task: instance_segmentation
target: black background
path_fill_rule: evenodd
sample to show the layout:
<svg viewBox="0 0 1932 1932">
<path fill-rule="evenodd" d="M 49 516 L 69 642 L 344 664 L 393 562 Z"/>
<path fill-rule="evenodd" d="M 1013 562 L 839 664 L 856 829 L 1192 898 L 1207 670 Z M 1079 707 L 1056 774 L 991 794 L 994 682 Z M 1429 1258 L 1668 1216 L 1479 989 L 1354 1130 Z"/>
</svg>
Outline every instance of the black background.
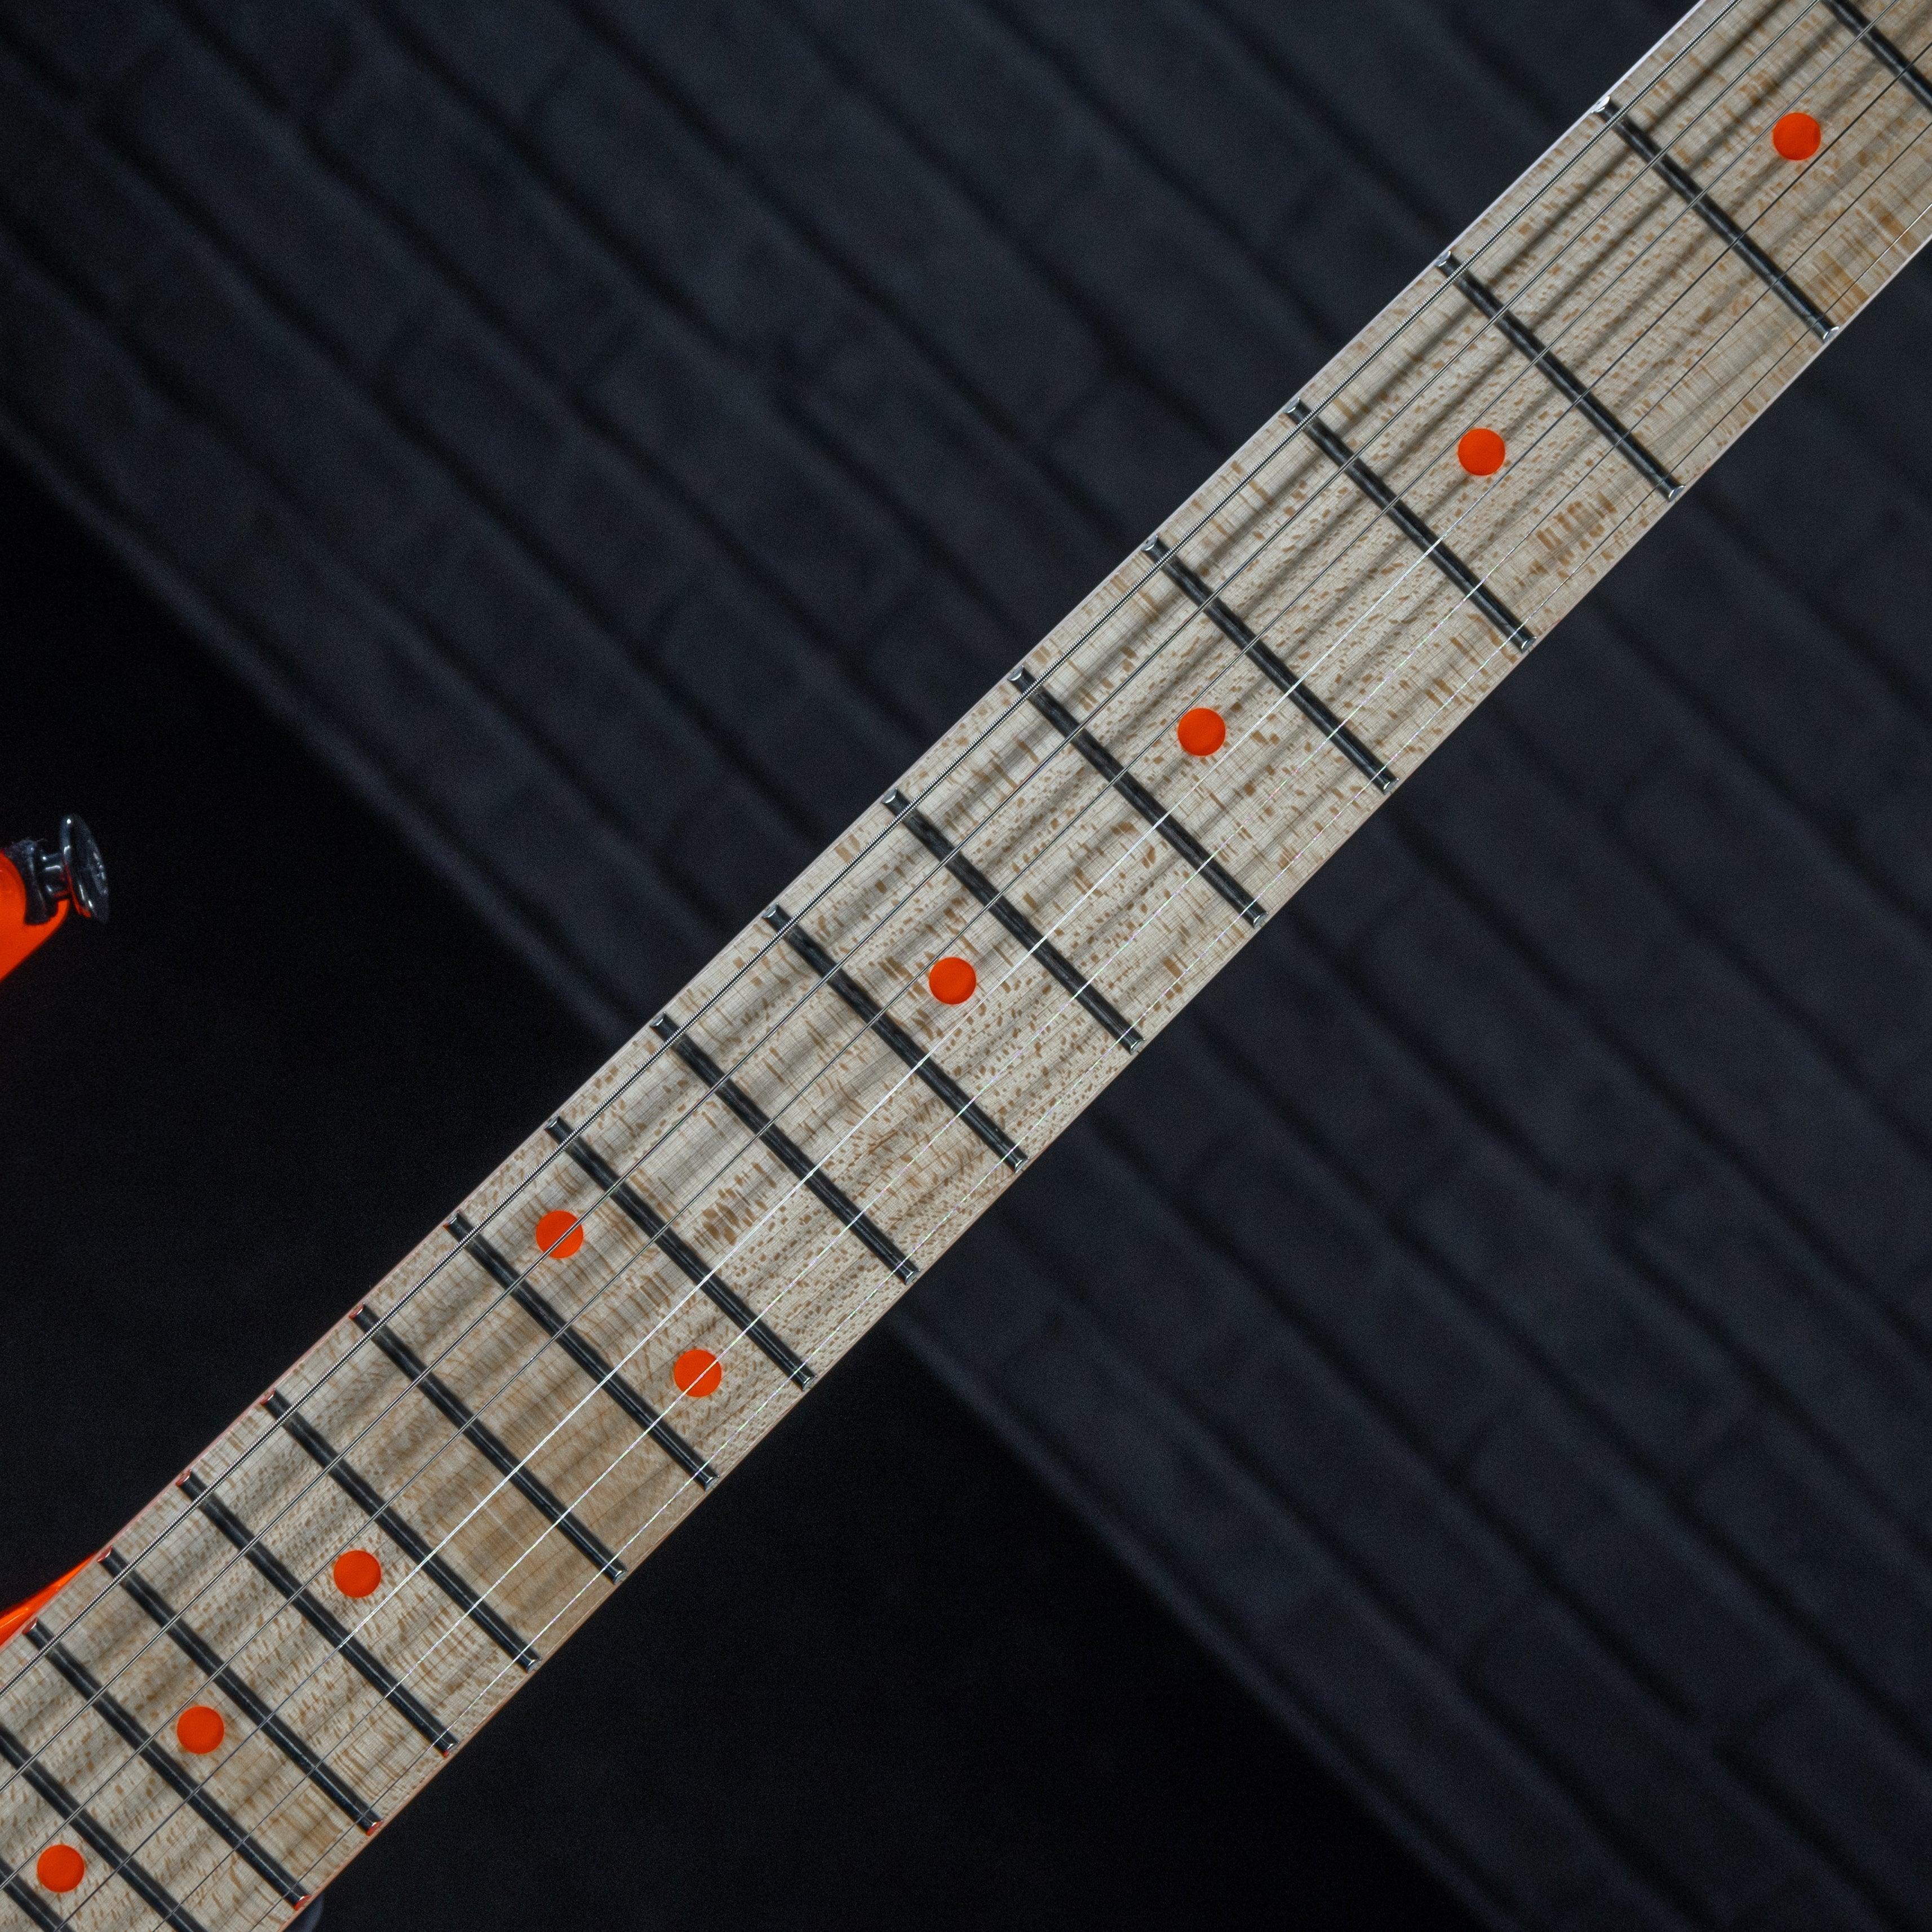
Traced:
<svg viewBox="0 0 1932 1932">
<path fill-rule="evenodd" d="M 1296 1748 L 887 1331 L 872 1336 L 332 1890 L 327 1918 L 340 1930 L 583 1925 L 1175 1925 L 1266 1912 L 1295 1926 L 1459 1926 L 1466 1922 L 1430 1878 Z M 6 1346 L 0 1351 L 0 1604 L 21 1599 L 104 1542 L 603 1057 L 588 1037 L 422 867 L 10 465 L 0 470 L 0 661 L 8 665 L 4 836 L 45 832 L 67 809 L 88 814 L 110 862 L 115 916 L 105 928 L 65 930 L 0 987 L 0 1200 L 6 1214 Z"/>
</svg>

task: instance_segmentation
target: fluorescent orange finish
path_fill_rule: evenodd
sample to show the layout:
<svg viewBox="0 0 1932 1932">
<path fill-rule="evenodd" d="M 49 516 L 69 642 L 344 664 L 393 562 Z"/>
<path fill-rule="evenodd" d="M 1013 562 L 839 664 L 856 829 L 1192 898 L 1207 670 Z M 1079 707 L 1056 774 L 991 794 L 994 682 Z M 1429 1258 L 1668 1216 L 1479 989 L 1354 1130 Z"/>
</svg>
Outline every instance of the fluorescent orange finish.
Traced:
<svg viewBox="0 0 1932 1932">
<path fill-rule="evenodd" d="M 219 1712 L 208 1706 L 196 1704 L 183 1711 L 177 1720 L 176 1727 L 177 1740 L 183 1750 L 193 1756 L 208 1755 L 219 1749 L 226 1736 L 225 1721 Z"/>
<path fill-rule="evenodd" d="M 554 1210 L 545 1214 L 538 1222 L 534 1234 L 539 1251 L 553 1258 L 561 1259 L 572 1257 L 582 1248 L 585 1235 L 578 1218 L 563 1210 Z"/>
<path fill-rule="evenodd" d="M 976 988 L 976 971 L 970 962 L 960 957 L 950 956 L 937 961 L 928 970 L 928 987 L 934 999 L 947 1005 L 960 1005 L 971 998 Z"/>
<path fill-rule="evenodd" d="M 338 1556 L 333 1567 L 333 1579 L 338 1588 L 346 1597 L 358 1600 L 370 1597 L 380 1586 L 383 1574 L 381 1562 L 371 1552 L 353 1548 Z"/>
<path fill-rule="evenodd" d="M 1220 713 L 1206 707 L 1196 707 L 1184 714 L 1177 727 L 1177 738 L 1183 749 L 1193 757 L 1208 757 L 1220 749 L 1226 740 L 1226 725 Z"/>
<path fill-rule="evenodd" d="M 36 1864 L 36 1875 L 42 1887 L 55 1894 L 66 1894 L 77 1889 L 86 1876 L 86 1861 L 75 1848 L 62 1843 L 50 1846 L 42 1852 Z"/>
<path fill-rule="evenodd" d="M 3 1645 L 34 1621 L 44 1609 L 94 1559 L 91 1557 L 45 1589 L 13 1610 L 0 1616 L 0 1645 Z"/>
<path fill-rule="evenodd" d="M 1504 439 L 1492 429 L 1481 426 L 1467 431 L 1459 441 L 1456 455 L 1462 466 L 1470 475 L 1483 478 L 1493 474 L 1502 466 L 1507 454 Z"/>
<path fill-rule="evenodd" d="M 59 903 L 52 919 L 37 926 L 26 924 L 27 904 L 26 886 L 12 861 L 0 855 L 0 979 L 4 977 L 45 942 L 64 922 L 70 908 L 64 900 Z"/>
<path fill-rule="evenodd" d="M 673 1365 L 673 1379 L 681 1392 L 688 1397 L 701 1400 L 715 1394 L 722 1385 L 722 1370 L 719 1359 L 707 1349 L 692 1348 L 681 1354 Z"/>
<path fill-rule="evenodd" d="M 1772 130 L 1772 142 L 1776 152 L 1784 159 L 1795 162 L 1807 160 L 1816 153 L 1822 142 L 1822 130 L 1816 119 L 1806 112 L 1792 112 L 1781 116 Z"/>
</svg>

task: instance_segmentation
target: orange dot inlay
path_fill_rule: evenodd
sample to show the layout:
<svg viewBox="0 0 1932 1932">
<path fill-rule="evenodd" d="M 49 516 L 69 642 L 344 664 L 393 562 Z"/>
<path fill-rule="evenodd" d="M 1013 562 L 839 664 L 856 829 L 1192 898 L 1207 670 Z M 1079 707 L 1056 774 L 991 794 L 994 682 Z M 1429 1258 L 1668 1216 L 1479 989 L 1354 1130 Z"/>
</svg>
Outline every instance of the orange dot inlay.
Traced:
<svg viewBox="0 0 1932 1932">
<path fill-rule="evenodd" d="M 1209 708 L 1197 707 L 1184 712 L 1177 726 L 1177 736 L 1182 748 L 1192 756 L 1205 758 L 1218 751 L 1226 740 L 1226 726 L 1220 714 Z"/>
<path fill-rule="evenodd" d="M 1822 142 L 1822 130 L 1819 122 L 1808 113 L 1796 111 L 1783 116 L 1774 126 L 1772 138 L 1775 152 L 1785 159 L 1795 162 L 1807 160 L 1816 153 Z"/>
<path fill-rule="evenodd" d="M 344 1595 L 355 1599 L 365 1598 L 374 1594 L 382 1581 L 382 1567 L 376 1556 L 364 1550 L 349 1550 L 338 1558 L 333 1567 L 332 1576 L 336 1586 Z"/>
<path fill-rule="evenodd" d="M 192 1755 L 208 1755 L 219 1749 L 225 1738 L 225 1722 L 219 1712 L 208 1706 L 198 1705 L 188 1707 L 178 1718 L 176 1727 L 177 1739 L 183 1750 Z"/>
<path fill-rule="evenodd" d="M 40 1884 L 49 1891 L 59 1894 L 70 1892 L 79 1888 L 86 1875 L 86 1862 L 79 1852 L 67 1844 L 55 1844 L 42 1851 L 36 1864 L 36 1874 Z"/>
<path fill-rule="evenodd" d="M 976 971 L 970 962 L 962 958 L 950 956 L 937 961 L 928 970 L 928 987 L 934 998 L 944 1004 L 959 1005 L 970 999 L 976 988 Z"/>
<path fill-rule="evenodd" d="M 1506 446 L 1502 437 L 1492 429 L 1481 426 L 1466 432 L 1457 445 L 1457 457 L 1462 467 L 1472 476 L 1482 477 L 1492 475 L 1502 467 L 1506 458 Z"/>
<path fill-rule="evenodd" d="M 580 1220 L 565 1210 L 548 1211 L 539 1220 L 535 1232 L 538 1251 L 553 1258 L 564 1259 L 574 1256 L 583 1246 L 584 1234 Z"/>
<path fill-rule="evenodd" d="M 701 1400 L 716 1394 L 722 1386 L 722 1368 L 718 1358 L 706 1349 L 693 1348 L 680 1354 L 673 1366 L 673 1378 L 676 1386 L 685 1396 Z"/>
</svg>

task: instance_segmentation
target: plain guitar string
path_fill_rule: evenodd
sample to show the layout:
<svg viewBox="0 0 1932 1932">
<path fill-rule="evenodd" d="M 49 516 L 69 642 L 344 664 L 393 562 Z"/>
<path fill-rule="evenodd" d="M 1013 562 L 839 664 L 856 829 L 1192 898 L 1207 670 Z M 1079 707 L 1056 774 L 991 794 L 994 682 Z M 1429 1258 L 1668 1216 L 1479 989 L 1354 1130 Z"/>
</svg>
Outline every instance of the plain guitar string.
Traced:
<svg viewBox="0 0 1932 1932">
<path fill-rule="evenodd" d="M 862 1303 L 844 1318 L 842 1326 L 850 1327 L 854 1324 L 862 1325 L 867 1318 L 868 1309 Z M 611 1472 L 614 1472 L 629 1456 L 643 1446 L 640 1441 L 628 1446 L 611 1466 Z M 652 1525 L 647 1522 L 624 1545 L 626 1550 L 640 1538 L 648 1534 Z M 472 1702 L 472 1708 L 487 1700 L 489 1690 L 494 1688 L 494 1683 L 478 1694 Z M 596 1586 L 587 1578 L 577 1592 L 573 1600 L 580 1600 L 583 1595 Z M 1225 938 L 1229 932 L 1239 932 L 1231 919 L 1225 922 L 1222 933 L 1216 938 Z M 740 1426 L 741 1430 L 751 1426 L 757 1420 L 756 1414 L 747 1417 Z M 1799 352 L 1805 345 L 1795 344 L 1793 347 L 1780 362 L 1789 358 L 1790 356 Z M 567 1613 L 569 1606 L 566 1605 L 560 1609 L 552 1620 L 552 1623 Z M 1502 646 L 1492 647 L 1490 655 L 1491 661 L 1501 654 Z M 884 1283 L 873 1291 L 868 1300 L 874 1298 L 884 1289 Z M 496 1681 L 499 1681 L 508 1672 L 500 1668 Z M 1204 952 L 1210 949 L 1216 940 L 1210 940 L 1203 946 Z M 315 1863 L 319 1865 L 325 1861 L 327 1854 L 319 1856 Z M 339 1835 L 338 1843 L 349 1835 L 346 1832 Z M 406 1772 L 398 1775 L 398 1783 L 409 1774 Z M 964 1204 L 962 1204 L 959 1211 L 964 1212 Z M 1070 1011 L 1070 1005 L 1062 1011 Z M 422 1761 L 419 1753 L 418 1762 Z M 1077 1107 L 1071 1111 L 1077 1112 Z"/>
<path fill-rule="evenodd" d="M 626 1360 L 628 1360 L 628 1358 L 626 1358 Z"/>
<path fill-rule="evenodd" d="M 626 1358 L 626 1360 L 628 1360 L 628 1358 Z"/>
<path fill-rule="evenodd" d="M 1233 926 L 1232 922 L 1228 922 L 1225 926 L 1223 932 L 1220 935 L 1217 935 L 1216 939 L 1208 942 L 1202 949 L 1204 952 L 1210 949 L 1214 944 L 1219 943 L 1220 940 L 1225 938 L 1228 932 L 1237 930 Z M 852 1322 L 860 1320 L 866 1312 L 862 1304 L 860 1309 L 856 1310 L 851 1315 L 846 1318 L 846 1321 L 848 1324 Z M 632 1444 L 630 1449 L 627 1449 L 623 1456 L 620 1457 L 617 1462 L 611 1466 L 613 1471 L 637 1448 L 641 1445 L 638 1444 Z M 1806 346 L 1802 344 L 1795 344 L 1792 351 L 1787 352 L 1787 358 L 1780 358 L 1780 362 L 1787 358 L 1789 355 L 1796 353 Z M 636 1536 L 641 1536 L 647 1532 L 651 1526 L 647 1524 L 644 1527 L 629 1540 L 634 1542 L 636 1539 Z M 740 1424 L 740 1432 L 752 1421 L 756 1419 L 755 1417 L 746 1418 L 746 1421 Z M 1492 648 L 1490 656 L 1492 662 L 1498 653 L 1496 650 Z M 587 1581 L 582 1589 L 587 1589 L 592 1587 Z M 1888 244 L 1888 248 L 1896 248 L 1896 244 Z M 580 1597 L 584 1591 L 580 1589 L 578 1594 Z M 625 1546 L 627 1548 L 631 1546 L 628 1540 Z M 875 1289 L 873 1292 L 873 1295 L 876 1295 L 878 1290 Z M 500 1671 L 499 1675 L 499 1680 L 503 1673 Z M 564 1613 L 561 1611 L 557 1614 L 560 1615 Z M 392 1789 L 394 1786 L 385 1789 Z M 341 1834 L 346 1838 L 346 1833 Z M 963 1211 L 963 1205 L 962 1210 L 955 1211 Z M 420 1756 L 417 1761 L 420 1762 Z M 873 1298 L 868 1297 L 868 1300 Z M 1760 377 L 1760 380 L 1764 379 Z M 596 1486 L 593 1484 L 593 1488 Z M 476 1701 L 480 1701 L 480 1698 Z M 1762 299 L 1761 296 L 1759 299 Z"/>
<path fill-rule="evenodd" d="M 861 1308 L 856 1311 L 851 1316 L 847 1318 L 848 1322 L 859 1320 L 864 1313 L 864 1309 L 862 1304 Z M 620 1456 L 618 1460 L 618 1463 L 615 1463 L 611 1466 L 614 1471 L 631 1452 L 629 1449 L 625 1452 L 625 1456 Z M 646 1533 L 650 1526 L 648 1523 L 644 1528 L 637 1532 L 637 1534 L 640 1535 Z M 591 1586 L 586 1582 L 583 1588 L 586 1589 Z M 1493 650 L 1491 653 L 1492 658 L 1497 654 Z M 628 1540 L 625 1546 L 628 1549 L 630 1546 L 630 1542 Z M 386 1788 L 386 1791 L 389 1789 L 394 1789 L 393 1784 L 392 1786 Z M 632 1448 L 634 1449 L 639 1445 L 634 1444 L 632 1445 Z M 584 1591 L 580 1589 L 578 1594 L 580 1597 Z M 499 1675 L 499 1679 L 503 1673 L 500 1671 Z M 1897 244 L 1888 244 L 1888 248 L 1895 246 Z M 348 1834 L 344 1833 L 340 1836 L 346 1837 Z M 634 1541 L 636 1538 L 634 1537 L 630 1541 Z M 319 1858 L 316 1862 L 319 1863 L 322 1861 Z M 420 1755 L 417 1762 L 420 1762 Z M 1796 345 L 1801 348 L 1803 345 Z M 1786 359 L 1780 357 L 1780 361 Z M 340 1838 L 336 1841 L 340 1843 Z M 404 1776 L 407 1774 L 403 1774 Z M 874 1293 L 876 1293 L 876 1289 Z"/>
</svg>

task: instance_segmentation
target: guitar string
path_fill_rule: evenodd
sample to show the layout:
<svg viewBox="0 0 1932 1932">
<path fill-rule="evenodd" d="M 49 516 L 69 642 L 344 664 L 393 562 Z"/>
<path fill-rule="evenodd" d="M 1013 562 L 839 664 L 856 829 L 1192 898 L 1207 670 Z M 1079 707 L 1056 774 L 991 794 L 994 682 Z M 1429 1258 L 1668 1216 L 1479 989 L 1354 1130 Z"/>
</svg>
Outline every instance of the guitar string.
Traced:
<svg viewBox="0 0 1932 1932">
<path fill-rule="evenodd" d="M 848 1324 L 862 1324 L 866 1318 L 866 1311 L 863 1306 L 851 1312 L 845 1319 Z M 327 1859 L 328 1853 L 319 1854 L 316 1862 L 317 1868 Z M 478 1695 L 477 1702 L 480 1704 L 487 1698 L 487 1691 Z M 1234 927 L 1232 920 L 1226 922 L 1228 928 L 1238 933 L 1238 928 Z M 627 1456 L 641 1444 L 633 1444 L 625 1452 Z M 579 1592 L 580 1597 L 593 1586 L 586 1582 L 584 1590 Z M 338 1845 L 343 1838 L 350 1835 L 345 1832 L 335 1841 Z M 1795 345 L 1791 353 L 1797 352 L 1802 345 Z M 646 1526 L 645 1529 L 638 1532 L 639 1536 L 647 1533 L 650 1526 Z M 627 1551 L 632 1546 L 629 1541 L 624 1546 Z M 884 1292 L 883 1283 L 878 1292 Z M 499 1676 L 508 1675 L 507 1672 L 500 1672 Z M 1497 655 L 1493 650 L 1491 656 Z"/>
<path fill-rule="evenodd" d="M 1238 927 L 1232 927 L 1232 922 L 1227 922 L 1227 929 L 1230 929 L 1238 935 Z M 1892 244 L 1888 238 L 1888 251 L 1891 251 L 1895 247 L 1895 244 Z M 1796 344 L 1793 346 L 1793 351 L 1790 353 L 1795 353 L 1799 348 L 1802 348 L 1802 344 Z M 858 1319 L 858 1312 L 854 1312 L 854 1315 L 849 1319 Z M 626 1542 L 626 1547 L 630 1547 L 630 1542 Z M 637 1534 L 645 1534 L 642 1529 Z M 336 1844 L 340 1844 L 340 1837 L 336 1840 Z M 1492 657 L 1496 654 L 1492 650 Z M 632 1447 L 638 1447 L 638 1445 L 632 1445 Z M 590 1588 L 590 1586 L 586 1586 L 586 1588 Z M 626 1454 L 628 1455 L 628 1450 Z"/>
</svg>

